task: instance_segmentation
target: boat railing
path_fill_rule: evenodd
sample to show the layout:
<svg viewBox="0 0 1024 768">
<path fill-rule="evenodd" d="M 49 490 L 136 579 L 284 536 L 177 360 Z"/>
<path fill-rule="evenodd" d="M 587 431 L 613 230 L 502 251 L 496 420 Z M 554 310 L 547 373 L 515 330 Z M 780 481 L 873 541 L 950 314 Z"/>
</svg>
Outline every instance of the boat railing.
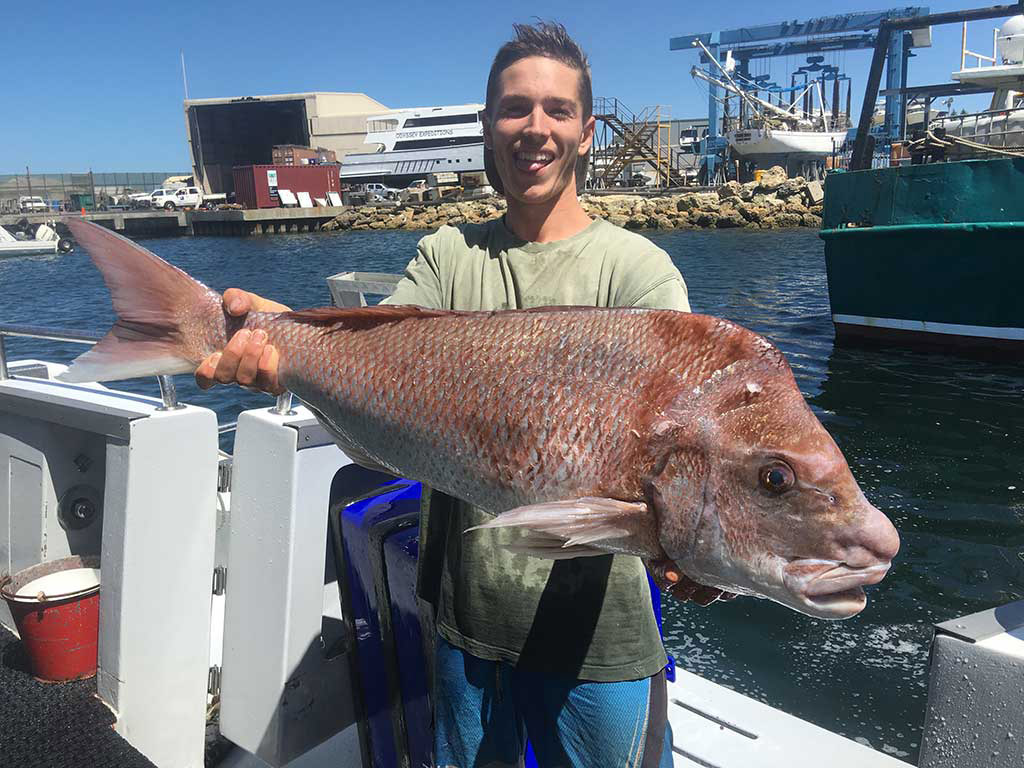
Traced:
<svg viewBox="0 0 1024 768">
<path fill-rule="evenodd" d="M 936 127 L 944 129 L 947 137 L 954 136 L 961 139 L 966 139 L 985 147 L 1008 147 L 1019 148 L 1024 146 L 1024 123 L 1019 110 L 1000 109 L 967 114 L 939 116 L 932 121 L 929 127 L 932 133 Z M 1013 126 L 1010 121 L 1016 114 L 1016 119 Z"/>
<path fill-rule="evenodd" d="M 7 364 L 5 337 L 18 337 L 87 345 L 92 347 L 103 338 L 103 334 L 81 331 L 72 329 L 13 324 L 0 324 L 0 381 L 10 379 L 11 375 Z M 160 375 L 156 377 L 160 389 L 162 404 L 159 410 L 175 410 L 182 407 L 178 402 L 176 388 L 171 375 Z M 293 413 L 291 392 L 286 392 L 279 396 L 272 412 L 284 415 Z M 218 425 L 219 434 L 228 434 L 236 429 L 237 421 Z"/>
</svg>

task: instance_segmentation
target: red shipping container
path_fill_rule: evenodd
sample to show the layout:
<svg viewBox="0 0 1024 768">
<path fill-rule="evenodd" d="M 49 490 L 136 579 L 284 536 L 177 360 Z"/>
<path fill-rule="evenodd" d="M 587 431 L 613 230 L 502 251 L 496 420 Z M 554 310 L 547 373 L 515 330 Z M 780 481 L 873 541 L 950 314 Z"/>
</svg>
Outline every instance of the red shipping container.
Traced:
<svg viewBox="0 0 1024 768">
<path fill-rule="evenodd" d="M 295 194 L 299 192 L 308 192 L 311 198 L 328 199 L 328 192 L 340 193 L 339 165 L 253 165 L 233 167 L 235 195 L 236 202 L 246 208 L 259 208 L 280 207 L 281 204 L 277 189 L 286 189 Z"/>
</svg>

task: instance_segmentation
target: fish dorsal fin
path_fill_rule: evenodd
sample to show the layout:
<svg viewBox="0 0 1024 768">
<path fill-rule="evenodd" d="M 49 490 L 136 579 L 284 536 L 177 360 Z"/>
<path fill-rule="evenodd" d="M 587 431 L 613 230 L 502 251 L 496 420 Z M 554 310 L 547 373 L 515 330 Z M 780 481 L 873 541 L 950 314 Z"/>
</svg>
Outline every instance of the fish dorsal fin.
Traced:
<svg viewBox="0 0 1024 768">
<path fill-rule="evenodd" d="M 458 311 L 430 309 L 412 305 L 380 305 L 369 307 L 345 308 L 327 307 L 301 310 L 285 313 L 281 316 L 295 322 L 322 327 L 330 332 L 339 331 L 355 331 L 366 330 L 407 320 L 443 317 L 465 314 Z"/>
<path fill-rule="evenodd" d="M 329 307 L 300 310 L 285 313 L 281 316 L 300 323 L 322 327 L 329 332 L 366 330 L 407 320 L 463 316 L 488 317 L 498 317 L 510 314 L 520 314 L 571 313 L 592 311 L 607 312 L 608 308 L 584 306 L 546 306 L 523 309 L 470 311 L 433 309 L 410 305 L 378 305 L 366 307 L 344 308 Z"/>
</svg>

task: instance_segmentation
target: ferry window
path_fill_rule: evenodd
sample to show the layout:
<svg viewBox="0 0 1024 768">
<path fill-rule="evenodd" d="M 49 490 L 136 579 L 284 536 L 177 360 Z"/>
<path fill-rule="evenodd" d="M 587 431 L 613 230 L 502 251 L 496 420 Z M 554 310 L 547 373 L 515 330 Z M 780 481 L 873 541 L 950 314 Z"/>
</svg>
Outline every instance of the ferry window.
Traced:
<svg viewBox="0 0 1024 768">
<path fill-rule="evenodd" d="M 478 116 L 475 112 L 470 114 L 411 118 L 405 122 L 403 128 L 408 128 L 439 125 L 447 125 L 476 123 L 478 120 Z"/>
<path fill-rule="evenodd" d="M 383 120 L 368 120 L 367 127 L 367 131 L 370 132 L 387 131 L 396 130 L 398 126 L 398 119 L 385 119 Z"/>
<path fill-rule="evenodd" d="M 394 150 L 432 148 L 471 144 L 482 144 L 482 137 L 478 136 L 464 136 L 462 137 L 446 137 L 427 139 L 407 140 L 395 142 Z"/>
</svg>

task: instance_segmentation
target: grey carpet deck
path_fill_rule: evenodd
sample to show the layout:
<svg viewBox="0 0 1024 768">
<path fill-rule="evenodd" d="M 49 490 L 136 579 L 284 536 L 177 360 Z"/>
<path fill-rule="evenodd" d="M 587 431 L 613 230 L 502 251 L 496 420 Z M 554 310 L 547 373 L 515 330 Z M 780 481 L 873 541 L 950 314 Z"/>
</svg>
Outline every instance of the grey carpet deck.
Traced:
<svg viewBox="0 0 1024 768">
<path fill-rule="evenodd" d="M 114 716 L 94 695 L 96 688 L 95 678 L 63 684 L 45 684 L 34 679 L 29 672 L 28 661 L 21 642 L 4 628 L 0 626 L 0 765 L 4 768 L 60 768 L 64 766 L 79 768 L 155 768 L 152 763 L 113 731 Z"/>
</svg>

